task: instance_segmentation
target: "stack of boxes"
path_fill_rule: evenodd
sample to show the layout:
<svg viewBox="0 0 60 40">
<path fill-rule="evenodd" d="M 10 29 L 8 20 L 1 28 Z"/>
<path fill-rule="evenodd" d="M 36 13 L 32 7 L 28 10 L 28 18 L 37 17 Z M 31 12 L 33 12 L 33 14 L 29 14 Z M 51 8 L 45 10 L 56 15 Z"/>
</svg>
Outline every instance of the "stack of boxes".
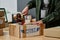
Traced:
<svg viewBox="0 0 60 40">
<path fill-rule="evenodd" d="M 3 28 L 5 28 L 5 19 L 4 15 L 5 13 L 4 8 L 0 8 L 0 35 L 3 35 Z"/>
</svg>

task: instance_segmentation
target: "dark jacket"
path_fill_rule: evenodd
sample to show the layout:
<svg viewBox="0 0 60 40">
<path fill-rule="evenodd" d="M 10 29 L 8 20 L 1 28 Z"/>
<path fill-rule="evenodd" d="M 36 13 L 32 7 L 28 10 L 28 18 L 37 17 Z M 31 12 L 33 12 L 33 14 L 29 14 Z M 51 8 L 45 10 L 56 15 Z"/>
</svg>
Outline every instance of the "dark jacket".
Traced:
<svg viewBox="0 0 60 40">
<path fill-rule="evenodd" d="M 45 18 L 41 20 L 44 21 L 42 22 L 46 24 L 46 28 L 47 26 L 51 27 L 49 26 L 55 26 L 60 25 L 60 0 L 49 0 L 49 7 L 48 5 L 49 9 L 48 12 L 46 14 Z M 42 2 L 41 1 L 43 0 L 32 0 L 27 4 L 29 7 L 29 9 L 34 8 L 36 8 L 36 19 L 38 20 L 42 19 L 40 17 L 41 15 L 40 9 L 41 11 L 41 6 Z"/>
</svg>

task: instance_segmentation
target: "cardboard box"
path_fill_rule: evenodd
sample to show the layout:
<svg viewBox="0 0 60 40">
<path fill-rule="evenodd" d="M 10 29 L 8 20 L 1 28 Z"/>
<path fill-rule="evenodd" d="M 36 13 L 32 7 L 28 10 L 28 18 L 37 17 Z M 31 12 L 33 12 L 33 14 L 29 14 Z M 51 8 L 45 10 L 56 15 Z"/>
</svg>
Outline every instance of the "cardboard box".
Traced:
<svg viewBox="0 0 60 40">
<path fill-rule="evenodd" d="M 20 26 L 17 24 L 14 28 L 14 36 L 20 38 L 21 37 L 20 34 L 21 36 L 20 31 Z"/>
<path fill-rule="evenodd" d="M 14 36 L 20 38 L 20 26 L 17 24 L 10 24 L 9 27 L 9 35 Z"/>
<path fill-rule="evenodd" d="M 3 34 L 3 29 L 0 29 L 0 36 L 4 35 Z"/>
<path fill-rule="evenodd" d="M 9 35 L 14 36 L 14 27 L 17 27 L 14 25 L 9 25 Z"/>
<path fill-rule="evenodd" d="M 0 10 L 0 17 L 3 17 L 5 12 L 3 11 L 5 10 Z"/>
<path fill-rule="evenodd" d="M 34 25 L 23 25 L 13 24 L 9 24 L 9 34 L 13 36 L 21 38 L 30 37 L 39 36 L 44 34 L 44 25 L 40 26 Z"/>
<path fill-rule="evenodd" d="M 5 28 L 5 18 L 4 17 L 0 17 L 0 29 L 3 28 Z"/>
</svg>

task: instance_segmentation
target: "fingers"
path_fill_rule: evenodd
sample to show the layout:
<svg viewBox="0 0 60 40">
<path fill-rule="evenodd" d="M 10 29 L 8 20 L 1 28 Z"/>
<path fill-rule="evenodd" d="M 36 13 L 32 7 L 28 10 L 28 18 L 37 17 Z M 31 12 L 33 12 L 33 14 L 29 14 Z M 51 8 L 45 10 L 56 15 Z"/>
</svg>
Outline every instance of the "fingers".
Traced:
<svg viewBox="0 0 60 40">
<path fill-rule="evenodd" d="M 36 25 L 36 22 L 32 22 L 33 25 Z"/>
<path fill-rule="evenodd" d="M 38 22 L 32 22 L 33 25 L 39 25 L 37 26 L 42 25 Z"/>
<path fill-rule="evenodd" d="M 22 12 L 25 16 L 26 15 L 28 14 L 28 6 L 24 8 Z"/>
<path fill-rule="evenodd" d="M 33 25 L 39 25 L 37 26 L 43 25 L 43 22 L 42 21 L 38 21 L 36 22 L 32 22 Z"/>
</svg>

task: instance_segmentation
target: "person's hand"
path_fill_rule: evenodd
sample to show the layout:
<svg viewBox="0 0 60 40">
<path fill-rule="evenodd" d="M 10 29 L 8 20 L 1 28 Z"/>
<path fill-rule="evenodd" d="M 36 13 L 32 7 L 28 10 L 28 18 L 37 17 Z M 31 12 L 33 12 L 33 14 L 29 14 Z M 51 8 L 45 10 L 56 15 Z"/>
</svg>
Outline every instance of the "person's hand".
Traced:
<svg viewBox="0 0 60 40">
<path fill-rule="evenodd" d="M 31 23 L 34 25 L 40 26 L 41 29 L 44 29 L 45 27 L 45 25 L 41 19 L 40 21 L 34 22 Z"/>
<path fill-rule="evenodd" d="M 26 15 L 27 15 L 29 10 L 27 5 L 22 11 L 23 14 Z"/>
<path fill-rule="evenodd" d="M 34 22 L 31 23 L 34 25 L 43 25 L 43 21 L 41 19 L 40 21 Z"/>
<path fill-rule="evenodd" d="M 38 25 L 43 25 L 44 24 L 42 20 L 38 21 L 35 23 Z"/>
</svg>

